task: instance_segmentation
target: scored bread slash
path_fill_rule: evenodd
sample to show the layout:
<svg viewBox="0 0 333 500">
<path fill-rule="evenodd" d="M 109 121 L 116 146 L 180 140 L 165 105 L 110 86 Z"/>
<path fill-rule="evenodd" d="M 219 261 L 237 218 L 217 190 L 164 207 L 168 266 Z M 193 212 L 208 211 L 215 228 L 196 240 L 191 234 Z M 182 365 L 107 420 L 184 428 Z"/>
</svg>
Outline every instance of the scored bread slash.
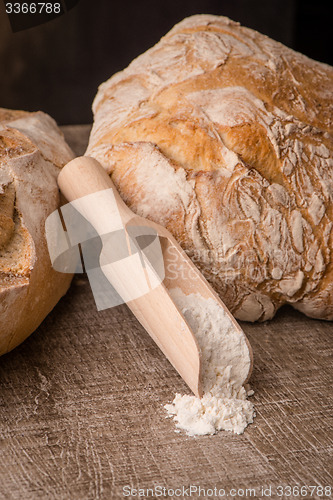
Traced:
<svg viewBox="0 0 333 500">
<path fill-rule="evenodd" d="M 99 235 L 105 236 L 112 231 L 112 220 L 108 219 L 105 206 L 95 202 L 91 194 L 112 190 L 112 194 L 118 213 L 110 212 L 110 219 L 118 219 L 114 227 L 114 233 L 122 224 L 125 229 L 128 252 L 128 256 L 117 262 L 109 262 L 104 247 L 101 253 L 100 262 L 103 273 L 171 363 L 197 397 L 202 397 L 203 391 L 201 368 L 201 354 L 197 339 L 184 315 L 168 290 L 179 289 L 184 295 L 198 294 L 204 299 L 214 301 L 228 318 L 248 360 L 246 371 L 242 375 L 241 383 L 246 382 L 251 374 L 253 359 L 251 347 L 243 331 L 214 291 L 171 234 L 162 226 L 134 214 L 123 201 L 105 170 L 94 158 L 80 157 L 69 162 L 62 170 L 58 178 L 58 184 L 63 194 L 95 229 Z M 158 245 L 152 246 L 146 245 L 145 240 L 152 240 L 154 232 L 158 237 Z M 117 250 L 117 241 L 113 239 L 111 252 Z M 159 271 L 162 258 L 163 272 Z M 140 250 L 134 248 L 139 243 Z"/>
</svg>

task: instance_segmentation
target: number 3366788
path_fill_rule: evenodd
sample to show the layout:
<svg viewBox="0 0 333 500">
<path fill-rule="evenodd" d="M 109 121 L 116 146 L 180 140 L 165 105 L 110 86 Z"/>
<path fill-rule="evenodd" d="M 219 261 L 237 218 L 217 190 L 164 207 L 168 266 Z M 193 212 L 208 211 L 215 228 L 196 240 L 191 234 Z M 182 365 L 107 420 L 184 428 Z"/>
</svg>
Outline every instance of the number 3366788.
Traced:
<svg viewBox="0 0 333 500">
<path fill-rule="evenodd" d="M 6 13 L 9 14 L 35 14 L 35 13 L 39 14 L 43 13 L 50 14 L 57 14 L 61 13 L 61 3 L 44 3 L 40 2 L 36 3 L 20 3 L 16 2 L 12 3 L 7 1 L 6 6 Z"/>
</svg>

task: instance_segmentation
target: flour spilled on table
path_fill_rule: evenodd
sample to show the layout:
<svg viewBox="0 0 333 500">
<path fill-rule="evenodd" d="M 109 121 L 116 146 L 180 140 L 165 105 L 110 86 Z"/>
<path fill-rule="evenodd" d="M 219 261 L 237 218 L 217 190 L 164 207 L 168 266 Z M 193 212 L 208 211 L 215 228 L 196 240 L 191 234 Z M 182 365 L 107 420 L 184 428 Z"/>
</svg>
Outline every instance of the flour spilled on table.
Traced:
<svg viewBox="0 0 333 500">
<path fill-rule="evenodd" d="M 212 298 L 206 299 L 199 294 L 185 295 L 180 288 L 174 288 L 169 291 L 172 298 L 182 312 L 194 333 L 200 347 L 202 359 L 202 365 L 203 397 L 200 399 L 192 395 L 176 395 L 172 403 L 165 405 L 169 417 L 173 417 L 177 428 L 185 431 L 189 436 L 213 434 L 221 430 L 232 431 L 237 434 L 243 433 L 248 424 L 252 423 L 255 415 L 254 406 L 247 398 L 253 391 L 247 393 L 243 385 L 249 371 L 251 360 L 245 337 L 236 331 L 231 320 L 224 310 Z"/>
</svg>

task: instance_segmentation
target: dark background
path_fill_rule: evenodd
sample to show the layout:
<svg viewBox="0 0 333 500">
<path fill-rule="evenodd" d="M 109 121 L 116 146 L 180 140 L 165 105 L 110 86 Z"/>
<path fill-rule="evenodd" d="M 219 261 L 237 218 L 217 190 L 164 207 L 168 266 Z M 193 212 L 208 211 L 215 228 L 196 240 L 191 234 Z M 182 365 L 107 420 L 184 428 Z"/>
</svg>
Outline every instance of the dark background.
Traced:
<svg viewBox="0 0 333 500">
<path fill-rule="evenodd" d="M 261 32 L 313 58 L 333 65 L 332 2 L 301 0 L 171 0 L 162 2 L 158 0 L 96 0 L 82 0 L 70 11 L 58 18 L 39 26 L 13 33 L 4 8 L 4 3 L 0 0 L 0 106 L 31 111 L 40 109 L 49 113 L 61 124 L 79 124 L 92 122 L 91 104 L 99 84 L 128 65 L 131 60 L 157 42 L 175 23 L 192 14 L 207 13 L 227 16 Z"/>
</svg>

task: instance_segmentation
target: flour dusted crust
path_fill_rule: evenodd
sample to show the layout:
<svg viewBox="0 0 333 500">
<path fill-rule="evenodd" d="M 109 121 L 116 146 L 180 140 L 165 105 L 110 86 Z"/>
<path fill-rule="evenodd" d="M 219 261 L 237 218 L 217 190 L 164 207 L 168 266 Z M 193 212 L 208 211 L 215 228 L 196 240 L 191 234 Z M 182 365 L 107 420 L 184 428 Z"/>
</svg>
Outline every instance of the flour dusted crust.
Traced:
<svg viewBox="0 0 333 500">
<path fill-rule="evenodd" d="M 0 354 L 10 351 L 33 332 L 68 289 L 72 276 L 54 271 L 50 261 L 45 236 L 45 220 L 49 214 L 59 207 L 59 194 L 56 180 L 61 167 L 73 158 L 73 154 L 65 142 L 53 119 L 41 112 L 33 113 L 0 109 Z"/>
<path fill-rule="evenodd" d="M 101 85 L 93 105 L 95 120 L 86 154 L 97 158 L 110 173 L 121 194 L 133 211 L 168 227 L 238 319 L 251 321 L 271 319 L 279 307 L 287 302 L 311 317 L 333 320 L 333 203 L 333 121 L 333 67 L 312 60 L 252 30 L 243 27 L 227 18 L 208 15 L 197 15 L 184 20 L 173 28 L 158 44 L 136 59 L 125 69 Z"/>
</svg>

